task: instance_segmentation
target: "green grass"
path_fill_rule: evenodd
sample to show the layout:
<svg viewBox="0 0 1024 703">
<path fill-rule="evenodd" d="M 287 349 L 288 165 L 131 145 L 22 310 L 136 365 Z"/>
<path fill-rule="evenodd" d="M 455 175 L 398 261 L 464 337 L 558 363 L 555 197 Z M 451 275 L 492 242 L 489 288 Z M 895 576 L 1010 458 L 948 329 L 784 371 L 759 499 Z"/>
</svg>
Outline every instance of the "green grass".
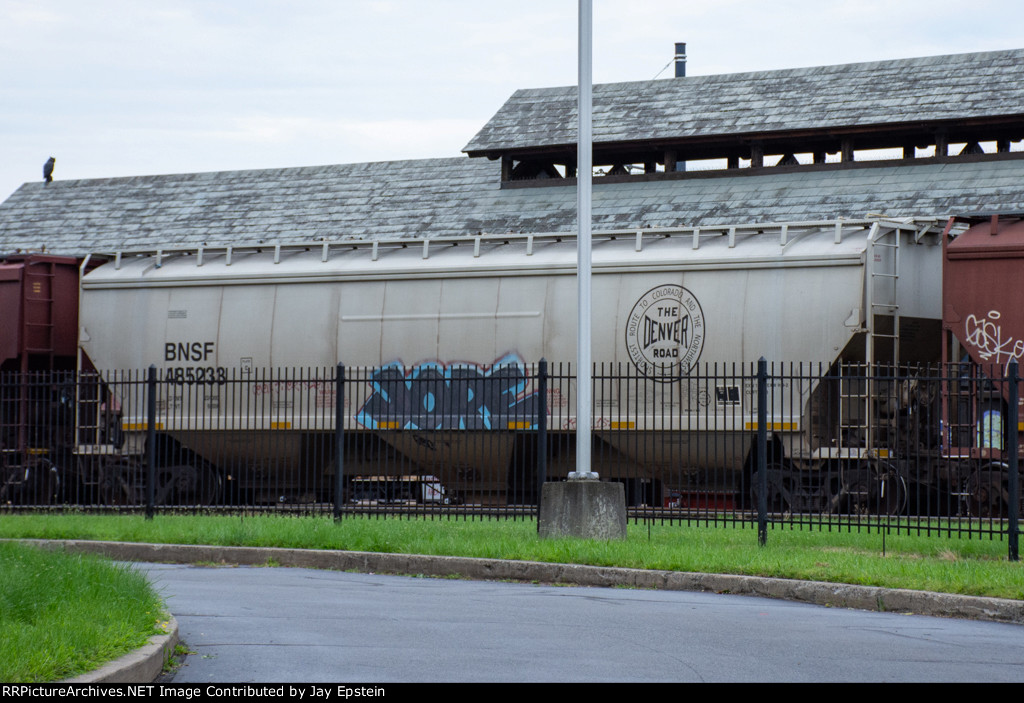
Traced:
<svg viewBox="0 0 1024 703">
<path fill-rule="evenodd" d="M 79 539 L 236 546 L 262 546 L 464 556 L 714 573 L 744 574 L 1024 599 L 1024 565 L 1007 561 L 1005 541 L 912 535 L 886 535 L 884 555 L 881 533 L 771 530 L 766 547 L 758 547 L 754 527 L 706 527 L 658 525 L 641 525 L 630 525 L 627 541 L 539 540 L 534 521 L 468 521 L 455 520 L 346 518 L 338 525 L 328 518 L 260 516 L 159 516 L 149 523 L 140 516 L 59 515 L 9 515 L 0 520 L 0 537 Z"/>
<path fill-rule="evenodd" d="M 142 575 L 129 567 L 114 564 L 102 558 L 36 549 L 15 543 L 0 543 L 0 682 L 44 682 L 68 678 L 91 670 L 141 646 L 165 623 L 167 617 L 160 599 Z"/>
</svg>

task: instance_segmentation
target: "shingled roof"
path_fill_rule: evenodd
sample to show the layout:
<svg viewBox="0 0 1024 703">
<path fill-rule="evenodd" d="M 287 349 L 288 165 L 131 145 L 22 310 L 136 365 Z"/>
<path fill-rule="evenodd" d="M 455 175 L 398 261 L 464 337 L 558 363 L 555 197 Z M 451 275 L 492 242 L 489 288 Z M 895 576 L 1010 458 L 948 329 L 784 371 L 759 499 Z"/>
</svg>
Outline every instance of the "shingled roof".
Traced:
<svg viewBox="0 0 1024 703">
<path fill-rule="evenodd" d="M 595 87 L 595 138 L 598 143 L 704 138 L 709 134 L 742 134 L 811 131 L 832 134 L 853 126 L 925 124 L 924 131 L 948 119 L 993 128 L 1006 148 L 980 156 L 948 157 L 939 152 L 932 158 L 761 168 L 729 168 L 711 173 L 671 171 L 635 177 L 608 176 L 595 181 L 592 222 L 597 230 L 795 221 L 882 214 L 897 217 L 935 217 L 971 212 L 1024 212 L 1024 152 L 1009 153 L 1007 138 L 1024 139 L 1024 49 L 811 68 L 604 85 Z M 576 219 L 575 179 L 535 181 L 536 188 L 503 181 L 505 163 L 463 157 L 455 158 L 24 184 L 0 206 L 0 255 L 32 250 L 68 254 L 163 247 L 350 238 L 378 239 L 574 231 Z M 518 91 L 466 147 L 467 153 L 494 155 L 506 149 L 541 150 L 575 142 L 575 87 Z"/>
<path fill-rule="evenodd" d="M 729 135 L 887 125 L 1024 114 L 1024 50 L 1013 50 L 779 70 L 595 85 L 593 91 L 593 138 L 595 143 L 662 140 L 702 136 Z M 474 156 L 518 149 L 572 145 L 576 143 L 577 87 L 517 90 L 462 151 Z"/>
<path fill-rule="evenodd" d="M 458 158 L 277 169 L 24 184 L 0 208 L 0 254 L 41 250 L 72 255 L 128 249 L 279 241 L 286 242 L 347 238 L 412 238 L 477 234 L 572 232 L 576 222 L 576 191 L 572 185 L 503 189 L 498 183 L 496 162 Z M 805 220 L 877 214 L 940 218 L 963 212 L 1024 210 L 1024 158 L 917 164 L 863 164 L 847 169 L 770 169 L 723 172 L 714 175 L 686 174 L 680 179 L 649 182 L 598 183 L 594 188 L 593 221 L 597 230 Z"/>
</svg>

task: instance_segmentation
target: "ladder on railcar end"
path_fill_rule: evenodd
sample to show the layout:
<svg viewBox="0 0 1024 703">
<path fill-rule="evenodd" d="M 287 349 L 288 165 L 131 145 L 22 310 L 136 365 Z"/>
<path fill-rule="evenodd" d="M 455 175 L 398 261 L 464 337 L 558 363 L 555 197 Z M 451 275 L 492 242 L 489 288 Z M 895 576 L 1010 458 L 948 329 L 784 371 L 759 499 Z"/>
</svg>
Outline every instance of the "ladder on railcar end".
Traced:
<svg viewBox="0 0 1024 703">
<path fill-rule="evenodd" d="M 859 449 L 868 446 L 868 432 L 870 423 L 867 415 L 870 405 L 870 395 L 868 389 L 868 381 L 869 367 L 862 363 L 848 363 L 840 362 L 838 366 L 839 382 L 839 399 L 838 444 L 840 450 Z M 842 450 L 840 455 L 846 455 Z"/>
<path fill-rule="evenodd" d="M 900 250 L 901 230 L 896 227 L 881 228 L 877 222 L 870 228 L 866 251 L 867 291 L 867 362 L 870 368 L 883 364 L 895 368 L 899 362 L 899 347 L 900 319 L 898 299 L 898 284 L 900 273 Z"/>
<path fill-rule="evenodd" d="M 108 384 L 111 379 L 95 371 L 80 368 L 76 375 L 74 432 L 73 445 L 75 454 L 81 456 L 94 456 L 117 455 L 122 453 L 124 442 L 121 401 Z"/>
<path fill-rule="evenodd" d="M 841 445 L 848 446 L 852 441 L 868 450 L 876 445 L 875 431 L 880 422 L 881 398 L 883 394 L 887 397 L 893 390 L 878 378 L 885 372 L 894 373 L 899 361 L 900 316 L 899 311 L 898 284 L 900 275 L 900 253 L 901 231 L 900 227 L 884 227 L 876 222 L 869 229 L 866 242 L 865 257 L 865 364 L 840 364 L 840 395 L 839 428 Z"/>
<path fill-rule="evenodd" d="M 78 372 L 75 397 L 75 431 L 74 444 L 76 453 L 96 453 L 88 448 L 104 444 L 106 424 L 104 420 L 105 404 L 101 379 L 98 373 L 83 370 Z"/>
<path fill-rule="evenodd" d="M 52 369 L 55 354 L 54 303 L 54 281 L 56 277 L 54 262 L 29 262 L 24 269 L 24 283 L 22 323 L 23 357 L 25 365 L 30 356 L 46 358 L 45 368 Z"/>
<path fill-rule="evenodd" d="M 896 391 L 892 381 L 885 381 L 882 376 L 895 376 L 899 361 L 900 315 L 898 288 L 900 275 L 901 229 L 897 227 L 882 227 L 877 223 L 870 229 L 867 243 L 868 317 L 867 363 L 869 376 L 868 389 L 870 405 L 866 408 L 868 421 L 866 432 L 867 448 L 875 448 L 879 443 L 875 432 L 880 428 L 888 425 L 889 416 L 883 417 L 883 413 L 893 413 L 890 401 Z"/>
<path fill-rule="evenodd" d="M 99 375 L 92 371 L 80 370 L 75 388 L 75 447 L 86 445 L 99 444 L 102 428 L 103 401 L 99 389 Z"/>
<path fill-rule="evenodd" d="M 18 422 L 16 444 L 18 452 L 29 450 L 29 409 L 32 402 L 29 396 L 29 371 L 43 359 L 42 368 L 52 371 L 55 357 L 53 295 L 55 272 L 55 263 L 47 261 L 36 261 L 27 257 L 22 270 L 20 305 L 20 388 L 18 404 Z"/>
</svg>

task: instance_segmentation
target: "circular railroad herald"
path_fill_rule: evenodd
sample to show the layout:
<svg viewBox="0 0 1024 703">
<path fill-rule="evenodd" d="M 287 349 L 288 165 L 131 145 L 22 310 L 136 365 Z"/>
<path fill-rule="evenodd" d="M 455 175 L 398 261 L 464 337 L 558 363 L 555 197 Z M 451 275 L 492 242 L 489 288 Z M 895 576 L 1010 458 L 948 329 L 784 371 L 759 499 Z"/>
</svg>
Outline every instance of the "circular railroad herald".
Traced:
<svg viewBox="0 0 1024 703">
<path fill-rule="evenodd" d="M 627 321 L 625 335 L 626 348 L 633 363 L 644 376 L 667 381 L 688 374 L 700 358 L 705 338 L 705 326 L 703 312 L 695 296 L 684 287 L 673 284 L 664 284 L 653 288 L 643 295 L 632 308 Z"/>
</svg>

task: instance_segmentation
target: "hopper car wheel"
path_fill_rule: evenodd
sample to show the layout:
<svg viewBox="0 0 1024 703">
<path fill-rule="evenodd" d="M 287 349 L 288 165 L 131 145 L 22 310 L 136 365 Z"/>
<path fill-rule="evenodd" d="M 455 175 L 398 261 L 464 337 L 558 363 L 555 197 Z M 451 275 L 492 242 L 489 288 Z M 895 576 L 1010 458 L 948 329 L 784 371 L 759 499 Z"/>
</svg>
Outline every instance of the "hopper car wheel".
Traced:
<svg viewBox="0 0 1024 703">
<path fill-rule="evenodd" d="M 985 467 L 972 473 L 968 479 L 966 488 L 968 505 L 968 514 L 974 517 L 991 518 L 1001 518 L 1007 516 L 1009 495 L 1004 485 L 1002 469 L 995 467 Z"/>
<path fill-rule="evenodd" d="M 189 506 L 213 504 L 219 498 L 222 486 L 220 475 L 214 468 L 204 463 L 196 465 L 185 464 L 157 467 L 157 479 L 154 499 L 155 505 L 174 505 Z"/>
<path fill-rule="evenodd" d="M 47 461 L 35 467 L 31 478 L 30 495 L 29 499 L 36 505 L 53 505 L 56 501 L 60 486 L 60 478 L 57 468 Z"/>
<path fill-rule="evenodd" d="M 895 516 L 903 513 L 908 497 L 906 482 L 894 467 L 884 464 L 863 466 L 856 470 L 848 477 L 841 490 L 841 496 L 845 498 L 846 512 L 859 515 L 882 515 Z"/>
<path fill-rule="evenodd" d="M 105 463 L 100 467 L 99 482 L 99 496 L 101 504 L 115 506 L 136 506 L 145 504 L 145 496 L 144 485 L 141 479 L 139 466 L 131 461 L 111 461 Z"/>
<path fill-rule="evenodd" d="M 16 480 L 9 469 L 4 466 L 2 474 L 0 474 L 0 504 L 4 504 L 8 505 L 14 502 L 13 497 L 16 490 Z"/>
<path fill-rule="evenodd" d="M 204 464 L 197 467 L 186 465 L 177 465 L 156 468 L 156 483 L 154 494 L 154 505 L 208 505 L 216 501 L 220 494 L 221 482 L 218 472 Z M 145 505 L 147 500 L 145 477 L 146 469 L 141 463 L 130 461 L 104 463 L 101 469 L 100 485 L 100 498 L 103 504 L 117 506 L 132 506 Z"/>
<path fill-rule="evenodd" d="M 792 481 L 789 470 L 783 465 L 778 463 L 772 463 L 767 466 L 767 489 L 766 504 L 768 513 L 787 513 L 792 511 L 793 502 Z M 755 510 L 757 509 L 760 485 L 760 473 L 755 471 L 752 475 L 751 493 Z"/>
<path fill-rule="evenodd" d="M 28 467 L 22 466 L 6 467 L 0 482 L 0 503 L 22 505 L 52 505 L 56 499 L 60 483 L 57 469 L 49 461 L 43 460 Z"/>
</svg>

